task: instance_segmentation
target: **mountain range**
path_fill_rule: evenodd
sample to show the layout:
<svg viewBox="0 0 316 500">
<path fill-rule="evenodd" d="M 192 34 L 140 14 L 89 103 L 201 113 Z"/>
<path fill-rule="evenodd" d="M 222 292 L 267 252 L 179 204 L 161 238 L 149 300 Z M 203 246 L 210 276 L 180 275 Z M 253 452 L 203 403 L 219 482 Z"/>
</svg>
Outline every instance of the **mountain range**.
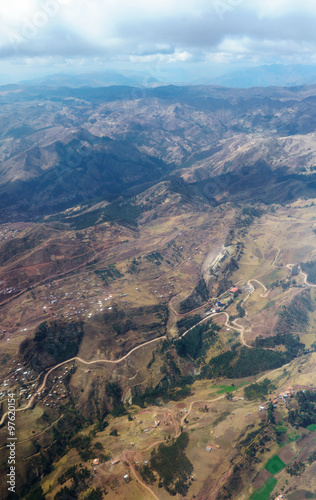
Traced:
<svg viewBox="0 0 316 500">
<path fill-rule="evenodd" d="M 315 147 L 314 138 L 316 122 L 316 87 L 232 89 L 204 86 L 183 87 L 167 86 L 145 89 L 117 86 L 97 88 L 85 87 L 73 89 L 68 87 L 54 88 L 38 86 L 18 86 L 0 87 L 0 116 L 1 129 L 0 146 L 0 210 L 5 221 L 8 216 L 13 220 L 47 214 L 71 207 L 76 203 L 95 198 L 111 201 L 121 196 L 129 196 L 145 188 L 151 183 L 176 175 L 187 183 L 199 182 L 223 175 L 240 174 L 259 162 L 264 163 L 274 176 L 304 174 L 306 180 L 313 176 Z M 5 214 L 10 205 L 10 216 Z"/>
</svg>

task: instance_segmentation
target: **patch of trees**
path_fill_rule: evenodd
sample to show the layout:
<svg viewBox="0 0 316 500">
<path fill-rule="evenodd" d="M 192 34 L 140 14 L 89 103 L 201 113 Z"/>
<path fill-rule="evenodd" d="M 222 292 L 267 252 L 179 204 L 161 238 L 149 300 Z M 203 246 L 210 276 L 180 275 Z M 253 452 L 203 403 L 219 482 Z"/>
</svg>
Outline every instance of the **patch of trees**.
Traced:
<svg viewBox="0 0 316 500">
<path fill-rule="evenodd" d="M 80 456 L 84 461 L 87 461 L 93 458 L 93 453 L 91 447 L 92 438 L 90 436 L 86 435 L 80 435 L 73 439 L 71 445 L 76 449 Z"/>
<path fill-rule="evenodd" d="M 147 463 L 141 467 L 138 468 L 138 472 L 139 472 L 143 480 L 148 484 L 153 484 L 155 481 L 156 483 L 156 478 L 153 472 Z"/>
<path fill-rule="evenodd" d="M 141 257 L 136 258 L 138 259 L 134 258 L 132 261 L 132 263 L 129 268 L 129 272 L 132 274 L 137 273 L 138 271 L 138 267 L 141 263 Z"/>
<path fill-rule="evenodd" d="M 131 330 L 135 330 L 137 329 L 137 325 L 132 320 L 128 319 L 123 323 L 114 323 L 113 326 L 114 331 L 119 335 L 124 335 L 130 331 Z"/>
<path fill-rule="evenodd" d="M 276 425 L 275 424 L 274 407 L 271 401 L 268 406 L 268 413 L 267 411 L 268 423 L 269 421 L 272 425 Z M 279 429 L 275 429 L 277 440 L 278 442 L 278 437 L 281 437 L 281 434 L 283 433 L 283 429 L 281 432 L 281 433 L 277 430 Z"/>
<path fill-rule="evenodd" d="M 218 337 L 217 333 L 221 328 L 217 325 L 212 323 L 211 319 L 209 322 L 200 324 L 196 326 L 183 337 L 175 342 L 176 351 L 179 356 L 184 357 L 189 357 L 195 359 L 199 358 L 206 354 L 207 350 L 210 346 L 210 343 L 215 341 Z"/>
<path fill-rule="evenodd" d="M 105 392 L 109 400 L 110 405 L 112 406 L 112 410 L 111 412 L 114 417 L 117 417 L 122 416 L 127 414 L 126 408 L 125 407 L 122 403 L 121 401 L 122 397 L 122 389 L 119 384 L 118 384 L 114 382 L 108 382 L 105 388 Z"/>
<path fill-rule="evenodd" d="M 234 229 L 230 229 L 227 235 L 225 240 L 224 247 L 227 247 L 231 245 L 234 239 L 235 235 Z"/>
<path fill-rule="evenodd" d="M 198 314 L 193 315 L 195 316 L 188 316 L 185 318 L 178 320 L 176 326 L 177 324 L 177 328 L 180 335 L 199 322 L 203 318 Z"/>
<path fill-rule="evenodd" d="M 289 423 L 296 428 L 303 427 L 305 428 L 312 424 L 316 424 L 316 392 L 307 391 L 305 392 L 301 391 L 296 394 L 296 399 L 299 407 L 293 410 L 289 411 L 288 418 Z"/>
<path fill-rule="evenodd" d="M 143 407 L 147 404 L 150 405 L 160 405 L 161 401 L 166 402 L 170 400 L 175 400 L 177 401 L 183 399 L 191 394 L 191 386 L 195 380 L 193 376 L 188 375 L 188 376 L 183 377 L 178 381 L 170 381 L 170 376 L 163 378 L 156 387 L 152 388 L 148 388 L 141 394 L 137 394 L 133 395 L 133 404 Z"/>
<path fill-rule="evenodd" d="M 278 312 L 279 318 L 274 329 L 278 333 L 286 333 L 299 330 L 306 329 L 309 323 L 309 312 L 314 311 L 315 305 L 312 299 L 311 295 L 310 290 L 304 290 L 303 292 L 293 298 L 293 299 L 288 306 L 281 306 L 279 314 Z"/>
<path fill-rule="evenodd" d="M 240 228 L 244 228 L 250 226 L 253 222 L 255 218 L 258 218 L 262 216 L 265 212 L 265 210 L 260 209 L 253 206 L 245 206 L 236 217 L 235 222 L 235 227 Z"/>
<path fill-rule="evenodd" d="M 105 269 L 97 270 L 93 272 L 106 284 L 119 278 L 123 277 L 124 275 L 120 273 L 118 269 L 113 265 Z"/>
<path fill-rule="evenodd" d="M 252 217 L 260 218 L 262 215 L 266 213 L 266 211 L 262 209 L 257 208 L 253 206 L 247 206 L 242 208 L 242 215 L 246 215 Z"/>
<path fill-rule="evenodd" d="M 301 343 L 299 336 L 294 334 L 288 333 L 289 334 L 283 333 L 278 333 L 277 335 L 270 337 L 264 338 L 261 336 L 257 337 L 254 342 L 255 347 L 260 348 L 273 348 L 281 345 L 285 346 L 287 352 L 294 358 L 301 354 L 305 348 L 305 344 Z"/>
<path fill-rule="evenodd" d="M 242 478 L 242 467 L 239 465 L 234 465 L 232 473 L 229 478 L 218 495 L 217 494 L 216 500 L 225 500 L 233 498 L 237 493 L 241 491 L 243 483 Z"/>
<path fill-rule="evenodd" d="M 95 225 L 100 224 L 106 221 L 117 221 L 123 225 L 137 226 L 137 220 L 144 211 L 144 206 L 140 205 L 137 205 L 130 200 L 124 202 L 119 201 L 111 203 L 104 208 L 84 213 L 73 217 L 57 216 L 50 219 L 53 220 L 59 220 L 63 222 L 70 223 L 75 230 L 82 230 Z"/>
<path fill-rule="evenodd" d="M 78 353 L 83 334 L 83 322 L 70 322 L 56 321 L 49 324 L 46 322 L 40 324 L 36 331 L 33 339 L 27 339 L 22 342 L 20 346 L 20 354 L 23 356 L 25 363 L 29 363 L 33 370 L 38 373 L 44 369 L 55 364 L 76 356 Z"/>
<path fill-rule="evenodd" d="M 186 313 L 200 306 L 206 302 L 209 298 L 209 293 L 205 282 L 202 276 L 194 289 L 187 298 L 180 303 L 179 309 L 180 313 Z"/>
<path fill-rule="evenodd" d="M 300 461 L 293 463 L 286 468 L 287 473 L 291 474 L 289 475 L 292 476 L 300 476 L 305 470 L 306 466 L 304 462 Z"/>
<path fill-rule="evenodd" d="M 309 465 L 310 465 L 316 461 L 316 451 L 314 452 L 309 456 L 308 460 L 307 460 Z"/>
<path fill-rule="evenodd" d="M 240 318 L 243 318 L 245 316 L 246 312 L 244 308 L 242 306 L 242 302 L 244 301 L 239 301 L 237 304 L 236 309 Z"/>
<path fill-rule="evenodd" d="M 109 221 L 119 221 L 120 223 L 135 226 L 137 226 L 137 220 L 147 207 L 141 204 L 137 205 L 131 200 L 127 200 L 122 202 L 115 202 L 108 205 L 102 209 L 103 214 L 103 219 Z"/>
<path fill-rule="evenodd" d="M 45 500 L 44 493 L 42 487 L 38 484 L 36 484 L 31 490 L 29 494 L 27 495 L 26 500 Z"/>
<path fill-rule="evenodd" d="M 88 481 L 91 476 L 91 472 L 85 467 L 78 470 L 78 466 L 76 465 L 66 470 L 64 474 L 62 474 L 58 479 L 58 483 L 62 484 L 71 479 L 72 481 L 71 487 L 66 489 L 66 491 L 62 489 L 63 493 L 68 493 L 68 495 L 70 490 L 74 498 L 78 497 L 79 493 L 87 489 L 88 487 Z M 57 498 L 63 498 L 63 496 L 57 496 Z"/>
<path fill-rule="evenodd" d="M 165 444 L 161 443 L 158 447 L 158 450 L 154 449 L 151 454 L 150 465 L 150 469 L 156 473 L 159 477 L 159 486 L 163 486 L 169 494 L 173 496 L 178 493 L 181 495 L 185 496 L 189 488 L 190 482 L 190 477 L 193 471 L 193 466 L 185 454 L 185 450 L 189 441 L 188 433 L 183 433 L 170 444 Z"/>
<path fill-rule="evenodd" d="M 209 365 L 204 366 L 201 372 L 201 377 L 204 378 L 211 379 L 216 377 L 239 378 L 250 376 L 265 371 L 277 368 L 289 362 L 293 358 L 287 353 L 275 352 L 271 350 L 260 349 L 256 348 L 240 347 L 240 344 L 235 344 L 232 349 L 210 360 Z"/>
<path fill-rule="evenodd" d="M 61 220 L 59 221 L 70 223 L 73 229 L 79 231 L 87 228 L 93 226 L 95 226 L 100 218 L 101 210 L 92 211 L 77 216 L 64 218 L 66 217 L 60 216 L 53 217 L 49 220 Z"/>
<path fill-rule="evenodd" d="M 103 447 L 101 443 L 96 443 L 92 448 L 92 439 L 91 435 L 78 435 L 70 441 L 70 446 L 75 448 L 80 456 L 85 462 L 97 456 L 99 458 L 103 461 L 107 460 L 109 456 L 107 456 L 102 453 Z M 86 478 L 90 477 L 90 472 L 86 469 L 80 469 L 77 473 L 77 465 L 68 469 L 58 480 L 62 484 L 71 477 L 75 482 L 79 479 Z"/>
<path fill-rule="evenodd" d="M 121 402 L 122 390 L 119 384 L 110 382 L 106 384 L 105 391 L 107 395 L 111 399 L 113 406 L 115 406 Z"/>
<path fill-rule="evenodd" d="M 268 378 L 267 378 L 262 381 L 263 382 L 253 383 L 249 385 L 249 386 L 244 389 L 244 394 L 246 399 L 248 400 L 261 399 L 267 396 L 272 391 L 276 388 Z"/>
<path fill-rule="evenodd" d="M 302 271 L 306 273 L 308 277 L 307 279 L 309 283 L 316 284 L 316 261 L 310 261 L 308 262 L 299 264 L 301 265 L 301 267 Z"/>
<path fill-rule="evenodd" d="M 258 429 L 248 433 L 247 436 L 238 443 L 237 448 L 240 450 L 249 446 L 262 432 L 262 428 L 260 426 Z"/>
<path fill-rule="evenodd" d="M 101 488 L 99 487 L 94 489 L 93 489 L 88 493 L 84 496 L 84 500 L 102 500 L 103 496 L 103 493 Z"/>
<path fill-rule="evenodd" d="M 290 281 L 282 280 L 276 280 L 269 284 L 266 284 L 266 287 L 271 290 L 272 290 L 277 287 L 282 287 L 284 291 L 285 290 L 290 287 L 291 283 Z"/>
<path fill-rule="evenodd" d="M 217 296 L 219 296 L 223 294 L 226 291 L 233 286 L 233 284 L 232 280 L 227 279 L 227 277 L 223 277 L 223 279 L 219 280 L 218 283 Z"/>
<path fill-rule="evenodd" d="M 231 257 L 231 258 L 228 263 L 227 263 L 223 269 L 223 274 L 227 275 L 225 276 L 230 276 L 233 272 L 239 269 L 239 266 L 235 258 L 233 257 Z"/>
<path fill-rule="evenodd" d="M 157 251 L 158 252 L 153 252 L 150 254 L 144 257 L 149 261 L 152 262 L 158 266 L 161 265 L 161 261 L 163 261 L 163 257 L 161 253 Z"/>
<path fill-rule="evenodd" d="M 61 484 L 65 483 L 65 482 L 73 477 L 77 471 L 78 467 L 78 465 L 73 465 L 75 466 L 68 468 L 60 477 L 59 475 L 58 482 Z"/>
</svg>

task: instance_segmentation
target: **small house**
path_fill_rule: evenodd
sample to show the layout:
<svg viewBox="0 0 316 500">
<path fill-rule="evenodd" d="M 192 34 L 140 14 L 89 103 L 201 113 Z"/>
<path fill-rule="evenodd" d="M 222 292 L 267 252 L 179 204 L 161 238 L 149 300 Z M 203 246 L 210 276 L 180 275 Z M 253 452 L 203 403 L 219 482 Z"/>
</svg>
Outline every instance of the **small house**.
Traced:
<svg viewBox="0 0 316 500">
<path fill-rule="evenodd" d="M 93 466 L 95 466 L 99 465 L 99 459 L 97 458 L 96 457 L 93 461 Z"/>
</svg>

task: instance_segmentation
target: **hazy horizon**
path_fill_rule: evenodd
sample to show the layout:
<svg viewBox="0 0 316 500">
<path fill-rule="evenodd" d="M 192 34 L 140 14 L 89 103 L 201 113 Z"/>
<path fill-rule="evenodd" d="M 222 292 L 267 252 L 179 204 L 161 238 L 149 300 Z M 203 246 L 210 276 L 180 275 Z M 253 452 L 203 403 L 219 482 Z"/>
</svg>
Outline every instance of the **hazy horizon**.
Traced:
<svg viewBox="0 0 316 500">
<path fill-rule="evenodd" d="M 15 83 L 52 74 L 83 74 L 100 71 L 113 71 L 124 74 L 128 71 L 142 72 L 145 80 L 155 80 L 165 83 L 191 83 L 200 79 L 211 79 L 236 71 L 251 69 L 265 65 L 294 65 L 313 66 L 316 62 L 316 36 L 314 28 L 316 19 L 316 4 L 311 1 L 300 3 L 296 0 L 269 1 L 257 0 L 198 0 L 195 4 L 173 0 L 149 4 L 141 0 L 130 3 L 125 0 L 111 1 L 92 0 L 87 4 L 81 0 L 13 0 L 8 4 L 0 6 L 0 13 L 3 25 L 0 37 L 1 76 L 0 84 Z"/>
</svg>

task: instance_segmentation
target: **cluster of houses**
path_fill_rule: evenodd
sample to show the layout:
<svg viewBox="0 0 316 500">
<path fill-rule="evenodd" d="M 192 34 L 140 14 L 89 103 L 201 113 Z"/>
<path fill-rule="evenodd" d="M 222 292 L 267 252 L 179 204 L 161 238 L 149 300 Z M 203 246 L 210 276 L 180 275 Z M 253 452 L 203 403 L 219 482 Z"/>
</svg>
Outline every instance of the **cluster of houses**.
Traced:
<svg viewBox="0 0 316 500">
<path fill-rule="evenodd" d="M 295 391 L 293 387 L 288 387 L 285 391 L 280 393 L 279 396 L 275 396 L 272 400 L 272 404 L 276 407 L 278 403 L 283 403 L 287 400 L 295 395 Z"/>
<path fill-rule="evenodd" d="M 40 399 L 44 398 L 43 401 L 44 404 L 49 407 L 55 407 L 60 404 L 61 401 L 67 398 L 67 390 L 63 389 L 61 385 L 64 377 L 68 374 L 68 367 L 65 367 L 65 370 L 63 374 L 57 377 L 57 375 L 53 380 L 53 385 L 50 390 L 46 388 L 42 393 L 37 393 L 37 398 Z"/>
<path fill-rule="evenodd" d="M 35 380 L 37 375 L 31 370 L 25 370 L 21 364 L 18 362 L 12 376 L 4 381 L 2 385 L 3 388 L 0 392 L 0 398 L 6 397 L 8 392 L 12 389 L 9 388 L 10 383 L 17 383 L 22 385 L 19 390 L 16 391 L 18 395 L 28 400 L 33 396 L 35 396 L 36 400 L 41 401 L 48 407 L 57 407 L 62 401 L 66 399 L 68 394 L 62 385 L 63 379 L 69 372 L 69 368 L 66 366 L 62 375 L 54 377 L 53 384 L 49 390 L 49 388 L 45 388 L 40 392 L 35 391 L 39 385 L 39 381 Z M 12 363 L 16 363 L 15 359 Z M 35 382 L 31 383 L 33 379 Z"/>
<path fill-rule="evenodd" d="M 295 389 L 292 387 L 288 387 L 285 391 L 280 393 L 278 396 L 274 396 L 271 402 L 272 402 L 273 406 L 276 408 L 279 403 L 284 403 L 288 400 L 295 395 Z M 270 401 L 266 403 L 266 405 L 259 406 L 259 411 L 261 411 L 266 410 L 268 405 L 269 405 Z"/>
<path fill-rule="evenodd" d="M 12 239 L 16 237 L 21 231 L 17 229 L 11 229 L 7 226 L 5 226 L 1 228 L 0 233 L 0 241 L 4 241 Z"/>
<path fill-rule="evenodd" d="M 0 292 L 1 295 L 9 295 L 16 291 L 16 288 L 12 287 L 8 287 L 1 289 Z"/>
<path fill-rule="evenodd" d="M 112 296 L 104 293 L 98 284 L 93 284 L 91 278 L 81 278 L 78 283 L 75 291 L 63 293 L 62 289 L 52 290 L 52 287 L 58 286 L 57 282 L 52 282 L 47 285 L 47 291 L 46 295 L 47 305 L 43 307 L 44 312 L 48 312 L 55 318 L 62 316 L 69 319 L 78 319 L 84 317 L 90 318 L 92 315 L 91 309 L 95 313 L 101 312 L 105 310 L 108 305 L 107 309 L 112 310 L 109 302 L 112 298 Z M 124 294 L 119 296 L 122 297 L 127 296 Z"/>
<path fill-rule="evenodd" d="M 233 297 L 234 298 L 240 293 L 240 289 L 239 288 L 234 286 L 228 291 L 230 292 L 225 292 L 225 294 L 228 293 L 228 295 L 220 300 L 218 299 L 213 306 L 213 308 L 205 313 L 207 315 L 212 313 L 216 313 L 224 311 L 233 301 Z"/>
<path fill-rule="evenodd" d="M 161 298 L 167 297 L 170 298 L 170 295 L 173 295 L 174 285 L 170 280 L 167 285 L 162 285 L 162 289 L 158 290 L 157 289 L 153 290 L 150 287 L 149 290 L 150 292 L 156 294 L 158 294 L 154 296 Z M 168 288 L 168 287 L 172 289 L 172 291 L 165 290 Z M 170 277 L 169 279 L 172 280 L 170 279 L 174 280 L 174 277 Z M 139 290 L 137 287 L 136 290 Z"/>
<path fill-rule="evenodd" d="M 13 364 L 17 367 L 14 369 L 13 373 L 9 378 L 4 380 L 2 386 L 3 388 L 0 393 L 1 398 L 5 397 L 10 390 L 9 385 L 12 384 L 16 385 L 17 383 L 22 385 L 18 393 L 19 396 L 25 396 L 26 399 L 31 399 L 32 393 L 38 385 L 38 381 L 31 384 L 32 380 L 35 380 L 36 376 L 34 372 L 29 369 L 25 369 L 21 364 L 16 362 L 16 360 L 13 360 Z M 29 384 L 26 389 L 25 384 Z"/>
</svg>

